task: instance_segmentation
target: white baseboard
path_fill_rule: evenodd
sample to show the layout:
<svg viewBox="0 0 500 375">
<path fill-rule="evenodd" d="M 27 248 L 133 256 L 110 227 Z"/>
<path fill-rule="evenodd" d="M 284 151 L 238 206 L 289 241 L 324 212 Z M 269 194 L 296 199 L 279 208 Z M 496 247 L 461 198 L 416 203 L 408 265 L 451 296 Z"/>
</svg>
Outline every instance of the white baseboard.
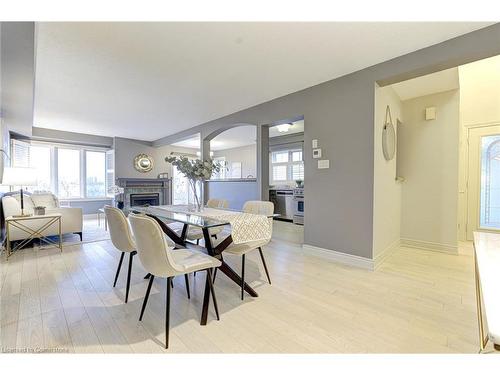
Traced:
<svg viewBox="0 0 500 375">
<path fill-rule="evenodd" d="M 321 248 L 310 245 L 304 244 L 302 245 L 304 252 L 305 252 L 311 255 L 334 261 L 335 262 L 347 265 L 370 270 L 374 270 L 374 261 L 371 259 L 354 255 L 344 253 L 332 250 Z"/>
<path fill-rule="evenodd" d="M 375 256 L 374 263 L 374 269 L 377 269 L 389 256 L 401 246 L 401 241 L 402 240 L 398 239 L 391 244 L 380 252 L 379 254 Z"/>
<path fill-rule="evenodd" d="M 401 238 L 400 245 L 402 246 L 420 249 L 448 253 L 454 254 L 458 254 L 458 245 L 455 246 L 446 244 L 430 242 L 418 240 Z"/>
</svg>

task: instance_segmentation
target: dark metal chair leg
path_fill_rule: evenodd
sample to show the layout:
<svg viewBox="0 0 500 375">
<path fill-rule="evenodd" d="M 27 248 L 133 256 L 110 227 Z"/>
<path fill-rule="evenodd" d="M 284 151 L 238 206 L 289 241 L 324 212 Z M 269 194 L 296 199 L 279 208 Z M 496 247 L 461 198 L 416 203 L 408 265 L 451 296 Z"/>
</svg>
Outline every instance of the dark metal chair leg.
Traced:
<svg viewBox="0 0 500 375">
<path fill-rule="evenodd" d="M 212 272 L 210 268 L 208 269 L 207 270 L 207 279 L 209 283 L 213 301 L 216 314 L 217 320 L 220 320 L 217 302 L 215 293 L 212 280 Z"/>
<path fill-rule="evenodd" d="M 263 253 L 262 248 L 260 247 L 258 248 L 260 255 L 261 259 L 266 273 L 269 284 L 271 284 L 270 276 L 268 270 Z"/>
<path fill-rule="evenodd" d="M 121 255 L 116 273 L 114 282 L 113 287 L 117 286 L 116 285 L 119 274 L 124 257 L 125 253 L 123 251 Z"/>
<path fill-rule="evenodd" d="M 128 298 L 130 286 L 130 282 L 131 274 L 132 267 L 133 257 L 135 253 L 133 252 L 131 252 L 129 256 L 128 274 L 127 278 L 126 291 L 125 303 L 129 302 L 128 301 Z"/>
<path fill-rule="evenodd" d="M 148 279 L 153 275 L 151 273 L 147 273 L 144 278 L 144 279 Z"/>
<path fill-rule="evenodd" d="M 245 264 L 245 254 L 243 254 L 242 257 L 242 264 L 241 281 L 241 300 L 244 300 L 244 288 L 245 280 L 244 282 Z"/>
<path fill-rule="evenodd" d="M 185 282 L 187 294 L 188 299 L 190 299 L 190 294 L 189 279 L 188 274 L 183 275 L 185 276 Z"/>
<path fill-rule="evenodd" d="M 215 283 L 217 271 L 217 268 L 215 268 L 213 274 L 213 283 Z"/>
<path fill-rule="evenodd" d="M 165 344 L 165 348 L 168 349 L 169 343 L 169 336 L 170 316 L 170 305 L 171 285 L 172 279 L 170 276 L 167 280 L 166 301 L 166 305 L 165 326 L 165 333 L 166 339 Z"/>
<path fill-rule="evenodd" d="M 199 245 L 199 239 L 197 239 L 196 242 L 197 245 Z"/>
<path fill-rule="evenodd" d="M 174 286 L 173 281 L 173 277 L 171 277 L 170 280 L 170 284 L 173 289 Z"/>
<path fill-rule="evenodd" d="M 143 316 L 148 300 L 153 282 L 154 278 L 154 275 L 151 275 L 149 279 L 148 287 L 146 292 L 142 307 L 140 315 L 139 321 L 142 321 Z"/>
</svg>

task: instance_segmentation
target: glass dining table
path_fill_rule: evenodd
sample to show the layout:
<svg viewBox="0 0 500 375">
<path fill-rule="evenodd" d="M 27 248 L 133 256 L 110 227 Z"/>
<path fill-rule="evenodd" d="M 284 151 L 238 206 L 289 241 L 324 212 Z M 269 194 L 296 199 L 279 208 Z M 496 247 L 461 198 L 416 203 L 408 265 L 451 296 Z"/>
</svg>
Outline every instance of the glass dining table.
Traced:
<svg viewBox="0 0 500 375">
<path fill-rule="evenodd" d="M 189 212 L 187 205 L 169 205 L 167 206 L 132 206 L 129 210 L 136 213 L 142 213 L 155 219 L 158 223 L 165 234 L 176 243 L 176 248 L 192 248 L 201 250 L 205 249 L 208 254 L 218 259 L 222 262 L 219 271 L 223 273 L 240 287 L 242 279 L 223 259 L 223 251 L 233 242 L 231 234 L 215 245 L 212 241 L 212 237 L 208 229 L 228 225 L 230 222 L 201 216 L 195 212 Z M 186 239 L 189 226 L 195 226 L 202 230 L 204 241 L 204 247 L 190 243 Z M 201 325 L 206 325 L 207 321 L 210 293 L 210 286 L 207 280 L 205 288 L 201 320 Z M 258 297 L 258 293 L 245 282 L 244 287 L 245 291 L 253 297 Z M 177 231 L 168 225 L 172 223 L 182 223 L 182 231 Z M 229 212 L 240 212 L 234 210 L 224 209 L 217 209 Z M 277 215 L 271 215 L 270 217 L 279 216 Z"/>
</svg>

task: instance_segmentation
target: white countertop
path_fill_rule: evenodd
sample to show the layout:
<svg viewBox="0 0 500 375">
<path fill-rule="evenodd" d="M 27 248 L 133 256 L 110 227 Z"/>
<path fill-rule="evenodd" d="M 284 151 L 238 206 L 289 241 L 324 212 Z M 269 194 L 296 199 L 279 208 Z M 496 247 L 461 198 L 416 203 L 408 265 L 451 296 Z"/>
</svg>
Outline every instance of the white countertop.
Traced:
<svg viewBox="0 0 500 375">
<path fill-rule="evenodd" d="M 481 285 L 481 292 L 483 300 L 484 310 L 484 316 L 486 319 L 488 330 L 488 335 L 491 341 L 495 344 L 500 344 L 500 295 L 499 291 L 500 285 L 500 234 L 480 232 L 474 232 L 474 246 L 479 273 L 479 277 Z"/>
</svg>

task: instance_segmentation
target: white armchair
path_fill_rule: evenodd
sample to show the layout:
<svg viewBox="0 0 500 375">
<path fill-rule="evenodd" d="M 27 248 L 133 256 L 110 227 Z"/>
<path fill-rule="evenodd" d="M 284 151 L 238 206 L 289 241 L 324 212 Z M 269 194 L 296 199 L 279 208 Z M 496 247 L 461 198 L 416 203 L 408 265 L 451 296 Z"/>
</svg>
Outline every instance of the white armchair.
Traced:
<svg viewBox="0 0 500 375">
<path fill-rule="evenodd" d="M 35 206 L 44 206 L 47 214 L 52 213 L 61 213 L 62 234 L 74 233 L 79 235 L 82 241 L 83 215 L 81 208 L 59 207 L 59 202 L 56 196 L 51 193 L 39 193 L 30 195 L 24 194 L 24 212 L 28 214 L 33 214 Z M 20 194 L 12 194 L 14 195 L 3 196 L 2 201 L 3 213 L 5 218 L 12 216 L 21 214 L 20 198 Z M 9 237 L 10 241 L 22 240 L 28 238 L 28 234 L 20 229 L 12 227 L 9 233 Z M 44 236 L 59 235 L 58 226 L 54 225 L 47 228 L 43 233 Z M 34 220 L 32 221 L 28 220 L 22 222 L 24 225 L 36 227 L 40 223 Z"/>
</svg>

